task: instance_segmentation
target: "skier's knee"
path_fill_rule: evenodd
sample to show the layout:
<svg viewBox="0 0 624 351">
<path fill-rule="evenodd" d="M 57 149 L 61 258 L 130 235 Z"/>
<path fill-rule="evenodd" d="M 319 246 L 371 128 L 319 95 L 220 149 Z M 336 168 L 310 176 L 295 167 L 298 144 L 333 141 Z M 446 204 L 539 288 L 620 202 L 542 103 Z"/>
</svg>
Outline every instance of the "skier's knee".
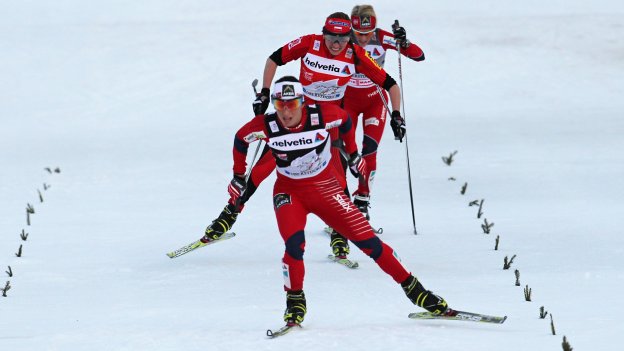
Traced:
<svg viewBox="0 0 624 351">
<path fill-rule="evenodd" d="M 285 243 L 285 247 L 286 253 L 294 259 L 298 260 L 302 260 L 303 258 L 305 244 L 305 240 L 304 231 L 298 231 L 287 239 Z"/>
<path fill-rule="evenodd" d="M 360 241 L 355 241 L 354 244 L 359 248 L 366 254 L 373 259 L 376 260 L 381 256 L 383 248 L 381 240 L 376 236 L 372 237 L 372 238 Z"/>
<path fill-rule="evenodd" d="M 364 157 L 372 154 L 376 152 L 378 148 L 378 142 L 374 139 L 366 135 L 365 134 L 364 139 L 362 151 L 362 156 Z"/>
</svg>

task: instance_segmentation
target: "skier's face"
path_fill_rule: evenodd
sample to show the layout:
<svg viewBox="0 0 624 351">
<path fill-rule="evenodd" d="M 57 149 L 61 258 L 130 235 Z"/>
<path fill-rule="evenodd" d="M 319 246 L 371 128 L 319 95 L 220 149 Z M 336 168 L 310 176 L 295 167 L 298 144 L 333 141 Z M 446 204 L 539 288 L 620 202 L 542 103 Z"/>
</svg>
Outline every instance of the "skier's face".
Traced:
<svg viewBox="0 0 624 351">
<path fill-rule="evenodd" d="M 354 34 L 357 42 L 359 46 L 365 47 L 369 43 L 373 36 L 374 31 L 371 31 L 367 33 L 363 33 L 355 31 L 354 30 Z"/>
<path fill-rule="evenodd" d="M 285 100 L 273 100 L 274 106 L 276 110 L 279 119 L 282 125 L 288 128 L 292 128 L 297 127 L 300 123 L 302 118 L 303 98 L 295 98 L 297 99 Z"/>
<path fill-rule="evenodd" d="M 340 54 L 345 48 L 350 39 L 349 35 L 345 36 L 326 34 L 325 33 L 324 38 L 325 44 L 332 56 L 336 56 Z"/>
</svg>

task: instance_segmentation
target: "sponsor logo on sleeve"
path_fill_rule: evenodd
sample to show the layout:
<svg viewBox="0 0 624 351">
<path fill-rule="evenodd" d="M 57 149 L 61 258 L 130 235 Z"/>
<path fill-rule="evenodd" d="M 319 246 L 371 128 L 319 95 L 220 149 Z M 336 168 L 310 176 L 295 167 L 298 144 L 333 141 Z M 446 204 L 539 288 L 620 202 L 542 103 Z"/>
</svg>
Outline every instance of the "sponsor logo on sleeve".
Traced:
<svg viewBox="0 0 624 351">
<path fill-rule="evenodd" d="M 394 47 L 396 46 L 396 42 L 394 38 L 390 36 L 383 36 L 382 41 L 383 43 Z"/>
<path fill-rule="evenodd" d="M 339 127 L 342 123 L 342 121 L 341 120 L 338 120 L 330 122 L 325 125 L 325 129 L 328 130 L 332 128 Z"/>
<path fill-rule="evenodd" d="M 261 131 L 256 131 L 254 132 L 253 132 L 244 137 L 245 142 L 250 143 L 260 139 L 266 138 L 265 134 Z"/>
<path fill-rule="evenodd" d="M 320 49 L 320 42 L 319 40 L 315 40 L 313 46 L 313 50 L 315 51 L 319 51 Z"/>
<path fill-rule="evenodd" d="M 288 48 L 289 50 L 301 43 L 301 37 L 298 38 L 288 43 Z"/>
</svg>

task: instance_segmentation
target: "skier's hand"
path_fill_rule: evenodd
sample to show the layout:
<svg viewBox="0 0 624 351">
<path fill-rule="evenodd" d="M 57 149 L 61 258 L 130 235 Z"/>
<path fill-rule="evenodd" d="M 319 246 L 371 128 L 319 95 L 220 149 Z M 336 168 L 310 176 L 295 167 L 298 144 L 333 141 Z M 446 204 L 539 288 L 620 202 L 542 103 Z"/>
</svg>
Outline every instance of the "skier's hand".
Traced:
<svg viewBox="0 0 624 351">
<path fill-rule="evenodd" d="M 348 162 L 349 168 L 353 176 L 357 178 L 366 176 L 367 166 L 365 161 L 358 152 L 354 152 L 353 155 L 352 153 Z"/>
<path fill-rule="evenodd" d="M 405 122 L 403 118 L 398 110 L 394 110 L 391 115 L 391 119 L 390 124 L 395 137 L 395 140 L 399 140 L 401 143 L 406 131 Z"/>
<path fill-rule="evenodd" d="M 267 88 L 262 88 L 260 93 L 256 94 L 256 98 L 252 104 L 253 111 L 255 115 L 260 115 L 265 113 L 268 108 L 268 107 L 270 100 L 270 90 Z"/>
<path fill-rule="evenodd" d="M 228 187 L 228 192 L 230 196 L 230 203 L 236 204 L 238 200 L 244 192 L 247 186 L 246 181 L 244 175 L 237 175 L 235 174 L 232 179 Z"/>
<path fill-rule="evenodd" d="M 392 26 L 394 38 L 399 45 L 403 49 L 407 48 L 410 44 L 409 40 L 407 40 L 406 35 L 406 31 L 403 26 L 398 26 L 398 22 L 397 24 Z"/>
</svg>

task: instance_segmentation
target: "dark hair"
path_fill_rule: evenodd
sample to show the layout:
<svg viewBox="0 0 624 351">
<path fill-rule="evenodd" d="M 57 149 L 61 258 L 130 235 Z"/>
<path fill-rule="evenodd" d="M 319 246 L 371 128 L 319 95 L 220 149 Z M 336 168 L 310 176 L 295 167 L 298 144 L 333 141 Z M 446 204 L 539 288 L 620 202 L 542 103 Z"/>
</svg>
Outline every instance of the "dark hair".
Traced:
<svg viewBox="0 0 624 351">
<path fill-rule="evenodd" d="M 286 82 L 299 82 L 299 81 L 296 77 L 292 76 L 284 76 L 275 81 L 275 83 Z"/>
<path fill-rule="evenodd" d="M 336 12 L 331 14 L 327 17 L 327 19 L 331 18 L 335 18 L 349 20 L 350 22 L 350 16 L 343 12 Z"/>
</svg>

